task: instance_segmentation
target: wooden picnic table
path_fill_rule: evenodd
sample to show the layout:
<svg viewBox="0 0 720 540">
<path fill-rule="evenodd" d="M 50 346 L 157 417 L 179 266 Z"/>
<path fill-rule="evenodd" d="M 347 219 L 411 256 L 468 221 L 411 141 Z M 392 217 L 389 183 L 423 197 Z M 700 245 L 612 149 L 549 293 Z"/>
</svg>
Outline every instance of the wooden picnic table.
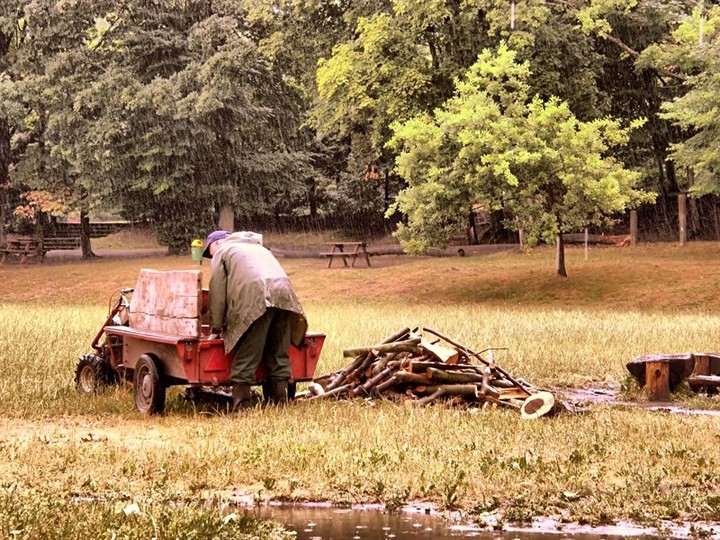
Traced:
<svg viewBox="0 0 720 540">
<path fill-rule="evenodd" d="M 328 257 L 328 268 L 330 268 L 334 259 L 337 258 L 342 258 L 346 268 L 348 265 L 348 258 L 352 259 L 351 267 L 354 267 L 356 260 L 359 255 L 363 255 L 369 268 L 371 266 L 369 256 L 366 249 L 367 245 L 366 242 L 360 241 L 336 241 L 332 242 L 327 242 L 326 245 L 330 246 L 330 251 L 321 253 L 321 255 Z"/>
<path fill-rule="evenodd" d="M 19 237 L 17 238 L 7 239 L 5 245 L 0 250 L 2 256 L 0 259 L 0 265 L 4 264 L 8 256 L 15 255 L 19 257 L 19 263 L 25 263 L 27 257 L 37 255 L 37 243 L 35 239 L 31 237 Z"/>
</svg>

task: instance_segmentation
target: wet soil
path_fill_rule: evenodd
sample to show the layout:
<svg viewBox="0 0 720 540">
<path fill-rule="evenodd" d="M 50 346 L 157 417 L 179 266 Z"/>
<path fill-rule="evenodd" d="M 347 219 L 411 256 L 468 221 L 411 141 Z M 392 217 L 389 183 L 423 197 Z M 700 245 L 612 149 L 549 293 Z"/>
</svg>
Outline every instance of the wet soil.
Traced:
<svg viewBox="0 0 720 540">
<path fill-rule="evenodd" d="M 699 408 L 689 408 L 681 403 L 674 401 L 637 401 L 624 399 L 620 392 L 619 386 L 592 386 L 583 388 L 565 388 L 552 390 L 565 402 L 578 412 L 585 412 L 592 405 L 601 405 L 630 408 L 635 408 L 657 412 L 688 415 L 720 416 L 720 410 Z"/>
</svg>

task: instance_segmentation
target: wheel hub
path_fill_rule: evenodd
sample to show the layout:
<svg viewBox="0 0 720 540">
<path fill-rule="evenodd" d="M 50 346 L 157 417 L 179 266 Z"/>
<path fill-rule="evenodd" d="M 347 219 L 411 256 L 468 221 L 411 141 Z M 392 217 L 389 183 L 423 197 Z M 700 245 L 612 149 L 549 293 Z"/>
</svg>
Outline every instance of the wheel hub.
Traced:
<svg viewBox="0 0 720 540">
<path fill-rule="evenodd" d="M 82 370 L 80 374 L 79 380 L 83 390 L 87 392 L 94 392 L 96 385 L 96 378 L 95 373 L 91 366 L 85 366 Z"/>
<path fill-rule="evenodd" d="M 152 397 L 153 387 L 152 376 L 148 373 L 143 373 L 142 375 L 141 394 L 144 399 L 149 399 Z"/>
</svg>

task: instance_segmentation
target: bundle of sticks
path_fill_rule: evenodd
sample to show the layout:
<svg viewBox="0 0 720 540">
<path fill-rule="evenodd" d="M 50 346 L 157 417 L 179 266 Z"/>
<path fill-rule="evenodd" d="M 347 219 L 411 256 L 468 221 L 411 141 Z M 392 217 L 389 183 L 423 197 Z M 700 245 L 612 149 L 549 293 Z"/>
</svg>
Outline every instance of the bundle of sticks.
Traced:
<svg viewBox="0 0 720 540">
<path fill-rule="evenodd" d="M 313 400 L 333 398 L 376 397 L 404 402 L 410 405 L 424 405 L 439 401 L 472 405 L 495 405 L 519 410 L 523 418 L 536 418 L 558 412 L 563 407 L 550 392 L 542 391 L 519 378 L 515 378 L 494 361 L 491 348 L 478 353 L 430 328 L 416 329 L 403 328 L 380 343 L 371 346 L 345 350 L 343 356 L 352 358 L 351 362 L 341 369 L 314 379 L 306 392 L 295 397 Z M 481 355 L 490 350 L 489 360 Z"/>
</svg>

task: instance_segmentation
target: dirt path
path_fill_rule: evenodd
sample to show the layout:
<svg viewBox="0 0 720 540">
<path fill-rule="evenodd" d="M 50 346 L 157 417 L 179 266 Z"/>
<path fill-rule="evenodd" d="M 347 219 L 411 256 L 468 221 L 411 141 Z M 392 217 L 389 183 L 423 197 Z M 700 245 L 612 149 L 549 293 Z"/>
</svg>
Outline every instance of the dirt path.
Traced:
<svg viewBox="0 0 720 540">
<path fill-rule="evenodd" d="M 109 442 L 130 448 L 146 447 L 150 445 L 161 447 L 170 447 L 178 444 L 176 428 L 149 423 L 139 420 L 144 424 L 142 430 L 137 429 L 138 421 L 128 422 L 121 420 L 103 420 L 79 417 L 63 417 L 44 420 L 10 419 L 0 418 L 0 442 L 15 444 L 39 440 L 47 444 L 59 445 L 80 443 Z"/>
</svg>

